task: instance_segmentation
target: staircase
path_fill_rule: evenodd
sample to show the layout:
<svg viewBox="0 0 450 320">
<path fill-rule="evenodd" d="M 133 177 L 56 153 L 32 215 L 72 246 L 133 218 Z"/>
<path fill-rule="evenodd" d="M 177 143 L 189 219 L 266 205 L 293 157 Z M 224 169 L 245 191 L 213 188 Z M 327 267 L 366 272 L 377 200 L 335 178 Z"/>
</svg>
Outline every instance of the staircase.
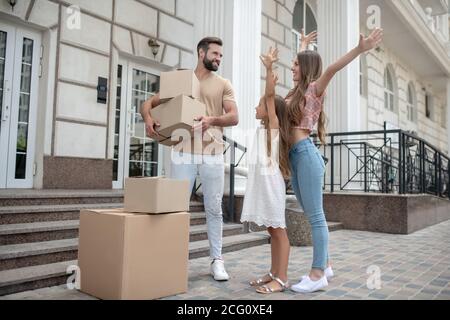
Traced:
<svg viewBox="0 0 450 320">
<path fill-rule="evenodd" d="M 108 190 L 104 191 L 52 191 L 30 190 L 24 191 L 10 190 L 0 192 L 0 296 L 41 288 L 65 284 L 69 276 L 66 272 L 68 266 L 77 265 L 78 245 L 79 211 L 83 209 L 98 209 L 119 208 L 123 207 L 123 191 Z M 189 253 L 189 259 L 204 257 L 209 255 L 209 244 L 207 238 L 206 218 L 203 203 L 199 202 L 191 202 L 190 206 L 191 218 Z M 269 243 L 269 238 L 266 232 L 245 233 L 242 224 L 224 224 L 223 233 L 223 249 L 224 253 Z"/>
</svg>

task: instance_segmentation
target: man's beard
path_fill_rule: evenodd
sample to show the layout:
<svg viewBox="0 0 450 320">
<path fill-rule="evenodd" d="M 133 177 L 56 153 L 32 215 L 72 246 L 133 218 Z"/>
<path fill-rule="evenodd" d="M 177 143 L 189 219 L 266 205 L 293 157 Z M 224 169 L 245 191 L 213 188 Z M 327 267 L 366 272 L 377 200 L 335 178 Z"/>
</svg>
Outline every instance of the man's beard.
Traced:
<svg viewBox="0 0 450 320">
<path fill-rule="evenodd" d="M 207 70 L 215 72 L 218 71 L 219 67 L 214 65 L 213 62 L 214 61 L 209 60 L 205 57 L 203 61 L 203 63 L 205 67 Z"/>
</svg>

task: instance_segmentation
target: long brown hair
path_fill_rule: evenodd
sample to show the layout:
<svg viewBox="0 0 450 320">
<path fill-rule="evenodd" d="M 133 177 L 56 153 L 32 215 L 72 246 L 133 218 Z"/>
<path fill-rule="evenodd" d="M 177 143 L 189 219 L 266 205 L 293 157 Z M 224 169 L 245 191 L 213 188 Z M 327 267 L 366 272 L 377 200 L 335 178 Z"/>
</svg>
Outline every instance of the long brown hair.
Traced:
<svg viewBox="0 0 450 320">
<path fill-rule="evenodd" d="M 279 160 L 279 164 L 280 170 L 284 178 L 288 178 L 290 175 L 290 168 L 289 164 L 288 159 L 282 155 L 283 150 L 289 147 L 289 140 L 290 136 L 289 131 L 287 108 L 286 103 L 284 98 L 276 94 L 275 99 L 275 109 L 279 124 L 280 144 Z M 271 158 L 272 154 L 272 141 L 271 130 L 269 124 L 268 119 L 263 119 L 262 122 L 265 128 L 267 136 L 267 147 L 268 157 Z M 263 100 L 267 111 L 267 104 L 265 99 Z"/>
<path fill-rule="evenodd" d="M 287 105 L 287 115 L 289 120 L 287 122 L 288 132 L 291 132 L 292 127 L 299 126 L 303 116 L 302 108 L 304 107 L 305 101 L 305 95 L 308 88 L 311 83 L 319 79 L 322 74 L 322 60 L 320 56 L 316 51 L 306 50 L 297 54 L 297 57 L 300 68 L 300 78 L 294 89 L 290 91 L 287 97 L 290 101 Z M 318 136 L 323 146 L 326 144 L 326 116 L 323 110 L 323 106 L 319 117 L 318 126 Z M 290 145 L 288 145 L 286 149 L 282 150 L 282 156 L 288 158 Z"/>
</svg>

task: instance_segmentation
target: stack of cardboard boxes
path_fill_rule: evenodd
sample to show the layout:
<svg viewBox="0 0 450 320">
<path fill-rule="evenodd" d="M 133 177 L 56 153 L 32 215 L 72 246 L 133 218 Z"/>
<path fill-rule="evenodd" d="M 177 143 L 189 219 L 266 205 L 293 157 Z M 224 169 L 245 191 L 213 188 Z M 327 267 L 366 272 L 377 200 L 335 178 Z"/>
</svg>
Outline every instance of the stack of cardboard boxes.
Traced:
<svg viewBox="0 0 450 320">
<path fill-rule="evenodd" d="M 131 178 L 125 180 L 124 209 L 110 210 L 83 210 L 80 214 L 79 249 L 78 261 L 81 281 L 81 291 L 101 299 L 116 300 L 139 300 L 156 299 L 186 292 L 188 283 L 189 237 L 190 218 L 189 213 L 189 181 L 174 180 L 158 177 L 154 178 Z M 185 70 L 161 74 L 161 88 L 160 97 L 164 103 L 152 111 L 152 117 L 161 124 L 159 130 L 162 144 L 171 145 L 178 143 L 171 140 L 173 132 L 178 129 L 191 130 L 195 118 L 206 113 L 206 106 L 197 100 L 200 96 L 199 83 L 193 71 Z"/>
<path fill-rule="evenodd" d="M 151 117 L 159 123 L 161 127 L 157 128 L 159 135 L 156 139 L 159 143 L 168 146 L 172 146 L 178 144 L 183 138 L 190 137 L 192 126 L 196 124 L 195 118 L 206 115 L 206 106 L 200 101 L 200 84 L 195 74 L 192 70 L 178 70 L 180 71 L 166 72 L 161 74 L 160 81 L 161 92 L 160 93 L 160 99 L 163 103 L 159 106 L 151 110 Z"/>
<path fill-rule="evenodd" d="M 186 292 L 188 283 L 189 237 L 190 216 L 188 212 L 189 208 L 189 181 L 173 180 L 159 177 L 155 178 L 128 178 L 125 183 L 125 209 L 109 210 L 82 210 L 80 216 L 79 253 L 78 258 L 81 281 L 81 291 L 101 299 L 112 300 L 146 300 L 161 298 Z"/>
</svg>

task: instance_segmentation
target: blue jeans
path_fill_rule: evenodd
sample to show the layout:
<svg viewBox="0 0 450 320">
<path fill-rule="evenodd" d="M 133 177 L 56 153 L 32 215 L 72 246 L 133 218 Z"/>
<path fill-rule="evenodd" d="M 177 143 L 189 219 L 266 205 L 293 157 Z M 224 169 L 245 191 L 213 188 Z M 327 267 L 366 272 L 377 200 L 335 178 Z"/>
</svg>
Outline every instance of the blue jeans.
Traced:
<svg viewBox="0 0 450 320">
<path fill-rule="evenodd" d="M 315 269 L 325 270 L 328 264 L 328 250 L 329 232 L 323 208 L 323 183 L 325 168 L 325 164 L 319 151 L 310 139 L 305 139 L 294 145 L 290 150 L 289 157 L 292 175 L 291 179 L 291 183 L 297 199 L 302 207 L 310 223 L 312 229 L 313 251 L 313 263 L 312 268 Z"/>
<path fill-rule="evenodd" d="M 192 190 L 198 173 L 199 173 L 203 192 L 207 224 L 207 232 L 210 248 L 210 257 L 213 259 L 222 259 L 222 253 L 223 219 L 222 205 L 222 201 L 224 189 L 224 155 L 211 156 L 207 155 L 191 155 L 186 154 L 182 155 L 172 150 L 171 174 L 171 178 L 190 181 L 190 190 Z"/>
</svg>

